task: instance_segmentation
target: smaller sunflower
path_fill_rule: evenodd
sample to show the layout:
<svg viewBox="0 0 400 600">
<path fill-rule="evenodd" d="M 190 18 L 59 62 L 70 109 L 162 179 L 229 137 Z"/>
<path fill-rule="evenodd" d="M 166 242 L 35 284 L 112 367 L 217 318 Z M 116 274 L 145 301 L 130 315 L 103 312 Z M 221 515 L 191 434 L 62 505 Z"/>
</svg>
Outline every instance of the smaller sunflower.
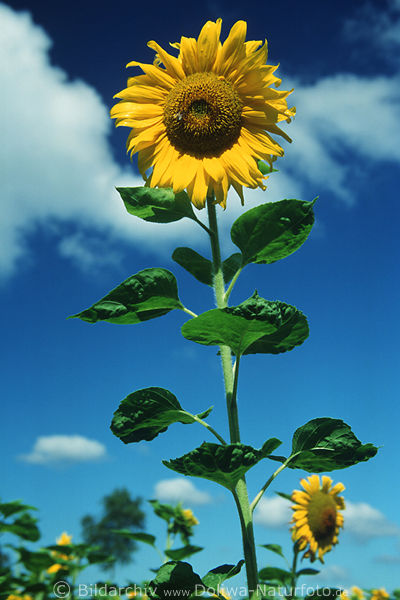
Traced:
<svg viewBox="0 0 400 600">
<path fill-rule="evenodd" d="M 362 589 L 357 586 L 352 586 L 351 589 L 352 597 L 354 597 L 358 600 L 364 600 L 365 596 L 364 592 Z"/>
<path fill-rule="evenodd" d="M 371 592 L 371 600 L 385 600 L 389 599 L 390 595 L 386 592 L 385 588 L 381 588 L 379 589 L 373 589 Z"/>
<path fill-rule="evenodd" d="M 344 499 L 337 495 L 346 488 L 341 482 L 332 487 L 332 479 L 327 476 L 322 476 L 322 486 L 318 475 L 312 475 L 306 479 L 301 480 L 302 490 L 294 490 L 292 494 L 293 505 L 292 534 L 293 541 L 297 541 L 300 550 L 306 549 L 304 556 L 314 562 L 317 558 L 323 563 L 324 554 L 330 551 L 338 542 L 339 529 L 343 526 L 343 516 L 339 511 L 345 508 Z"/>
<path fill-rule="evenodd" d="M 187 525 L 192 526 L 198 525 L 199 523 L 198 519 L 195 517 L 191 509 L 183 509 L 182 511 L 182 515 L 186 521 Z"/>
</svg>

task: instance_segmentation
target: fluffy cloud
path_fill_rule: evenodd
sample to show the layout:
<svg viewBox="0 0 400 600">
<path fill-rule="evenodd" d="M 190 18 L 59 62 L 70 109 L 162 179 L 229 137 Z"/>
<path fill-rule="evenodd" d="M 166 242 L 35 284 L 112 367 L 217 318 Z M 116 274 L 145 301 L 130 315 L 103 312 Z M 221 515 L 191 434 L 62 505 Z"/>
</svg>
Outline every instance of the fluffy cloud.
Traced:
<svg viewBox="0 0 400 600">
<path fill-rule="evenodd" d="M 345 530 L 350 532 L 358 541 L 363 542 L 376 538 L 381 537 L 400 536 L 400 528 L 397 524 L 392 523 L 377 509 L 366 503 L 353 503 L 346 500 L 346 506 L 344 513 Z"/>
<path fill-rule="evenodd" d="M 107 110 L 97 92 L 83 81 L 70 80 L 63 70 L 51 64 L 49 57 L 51 41 L 41 27 L 34 24 L 29 13 L 18 13 L 0 3 L 0 59 L 3 66 L 0 76 L 0 112 L 8 117 L 3 120 L 3 142 L 0 146 L 2 178 L 0 237 L 0 277 L 12 275 L 29 248 L 29 236 L 40 226 L 52 226 L 57 238 L 55 245 L 60 254 L 87 269 L 98 263 L 100 242 L 102 265 L 118 261 L 120 257 L 114 248 L 120 240 L 141 245 L 151 252 L 163 254 L 172 249 L 178 235 L 199 246 L 205 243 L 204 232 L 188 219 L 166 226 L 142 222 L 127 215 L 114 186 L 141 185 L 141 181 L 128 166 L 123 169 L 114 161 L 107 137 L 112 126 Z M 267 196 L 259 191 L 246 192 L 246 206 L 290 196 L 308 199 L 327 190 L 349 202 L 357 195 L 357 179 L 370 176 L 362 167 L 365 161 L 384 161 L 400 162 L 400 104 L 398 75 L 363 78 L 349 73 L 323 77 L 307 85 L 294 81 L 296 89 L 293 98 L 299 114 L 287 130 L 296 142 L 287 148 L 287 158 L 279 164 L 280 172 L 269 179 Z M 232 221 L 242 210 L 234 192 L 224 219 L 225 235 Z M 387 25 L 380 30 L 382 43 L 392 35 Z M 391 19 L 391 32 L 400 21 Z M 68 224 L 68 236 L 64 232 L 63 224 Z M 157 248 L 153 241 L 156 233 Z"/>
<path fill-rule="evenodd" d="M 262 526 L 273 528 L 288 527 L 292 514 L 289 501 L 279 496 L 277 496 L 270 498 L 261 498 L 254 512 L 254 522 Z"/>
<path fill-rule="evenodd" d="M 155 496 L 161 501 L 174 503 L 179 502 L 190 505 L 199 505 L 209 503 L 212 499 L 210 495 L 197 489 L 190 480 L 182 478 L 171 478 L 173 479 L 160 480 L 155 486 Z"/>
<path fill-rule="evenodd" d="M 341 566 L 337 565 L 331 565 L 323 567 L 317 577 L 319 581 L 323 582 L 325 584 L 337 586 L 345 586 L 351 580 L 350 575 L 347 569 Z"/>
<path fill-rule="evenodd" d="M 0 238 L 0 275 L 6 276 L 15 271 L 18 261 L 27 250 L 27 238 L 40 225 L 67 223 L 77 229 L 64 240 L 61 227 L 55 228 L 60 233 L 59 249 L 63 255 L 82 263 L 85 269 L 97 253 L 93 251 L 93 232 L 101 237 L 104 256 L 109 243 L 116 239 L 130 240 L 135 239 L 138 243 L 151 245 L 156 230 L 159 252 L 164 250 L 163 245 L 171 246 L 179 231 L 195 229 L 188 220 L 167 227 L 144 223 L 128 217 L 115 189 L 116 185 L 143 185 L 141 178 L 134 176 L 128 167 L 124 172 L 113 159 L 107 137 L 112 126 L 107 110 L 97 92 L 83 81 L 71 81 L 63 70 L 50 64 L 49 51 L 52 42 L 40 26 L 34 25 L 29 13 L 18 13 L 0 3 L 0 58 L 2 65 L 0 77 L 0 112 L 8 118 L 3 119 L 0 152 L 2 179 Z M 92 239 L 85 243 L 87 228 L 92 233 Z"/>
<path fill-rule="evenodd" d="M 27 463 L 46 465 L 65 463 L 72 463 L 94 461 L 104 458 L 106 455 L 106 450 L 103 444 L 95 440 L 91 440 L 82 436 L 76 435 L 52 435 L 39 437 L 36 441 L 31 452 L 27 455 L 23 455 L 19 458 Z"/>
</svg>

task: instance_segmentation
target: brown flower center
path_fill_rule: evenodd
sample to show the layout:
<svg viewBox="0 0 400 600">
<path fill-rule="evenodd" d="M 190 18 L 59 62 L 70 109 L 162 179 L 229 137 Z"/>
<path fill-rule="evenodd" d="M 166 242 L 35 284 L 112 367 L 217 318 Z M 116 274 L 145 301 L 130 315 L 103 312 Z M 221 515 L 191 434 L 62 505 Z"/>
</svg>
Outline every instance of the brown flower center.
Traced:
<svg viewBox="0 0 400 600">
<path fill-rule="evenodd" d="M 234 144 L 239 137 L 242 123 L 242 109 L 243 105 L 238 94 L 230 83 L 214 74 L 206 72 L 192 74 L 177 83 L 167 96 L 164 111 L 164 122 L 168 138 L 171 143 L 177 150 L 194 155 L 199 158 L 217 156 Z"/>
<path fill-rule="evenodd" d="M 318 491 L 313 495 L 308 507 L 308 523 L 315 539 L 320 547 L 331 544 L 333 540 L 336 528 L 337 520 L 337 512 L 335 500 L 328 494 L 322 491 Z"/>
</svg>

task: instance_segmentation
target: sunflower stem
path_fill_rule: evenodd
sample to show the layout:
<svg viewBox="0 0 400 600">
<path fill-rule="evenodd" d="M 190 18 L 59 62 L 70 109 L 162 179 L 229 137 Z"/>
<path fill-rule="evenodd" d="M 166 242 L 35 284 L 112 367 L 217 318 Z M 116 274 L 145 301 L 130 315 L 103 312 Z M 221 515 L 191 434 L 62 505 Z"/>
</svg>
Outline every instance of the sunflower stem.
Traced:
<svg viewBox="0 0 400 600">
<path fill-rule="evenodd" d="M 238 482 L 233 493 L 239 516 L 241 527 L 249 596 L 250 600 L 258 598 L 258 573 L 252 516 L 245 477 L 243 476 Z M 237 357 L 236 364 L 232 366 L 231 348 L 221 344 L 220 353 L 224 380 L 226 401 L 231 443 L 240 443 L 240 435 L 237 402 L 237 395 L 239 364 L 239 357 Z M 211 246 L 213 262 L 213 284 L 217 308 L 224 309 L 227 305 L 227 297 L 225 291 L 218 231 L 218 227 L 214 196 L 207 196 L 207 203 Z"/>
<path fill-rule="evenodd" d="M 182 310 L 193 317 L 197 317 L 198 315 L 189 309 L 185 307 L 183 307 Z"/>
<path fill-rule="evenodd" d="M 242 265 L 236 272 L 233 277 L 230 284 L 225 293 L 225 295 L 224 297 L 226 302 L 227 302 L 229 298 L 235 284 L 243 268 Z"/>
<path fill-rule="evenodd" d="M 269 486 L 279 473 L 285 469 L 289 461 L 290 460 L 286 460 L 270 477 L 255 497 L 250 506 L 252 513 L 265 492 Z"/>
</svg>

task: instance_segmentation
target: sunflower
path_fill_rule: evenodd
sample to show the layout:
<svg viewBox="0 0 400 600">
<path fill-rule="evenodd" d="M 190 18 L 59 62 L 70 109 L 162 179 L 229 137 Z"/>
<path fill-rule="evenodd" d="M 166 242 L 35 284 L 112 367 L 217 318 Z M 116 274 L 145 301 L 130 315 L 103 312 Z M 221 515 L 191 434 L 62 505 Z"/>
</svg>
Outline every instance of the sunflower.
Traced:
<svg viewBox="0 0 400 600">
<path fill-rule="evenodd" d="M 302 490 L 293 490 L 292 499 L 295 504 L 291 507 L 294 511 L 293 517 L 292 538 L 297 543 L 300 550 L 307 549 L 304 555 L 314 562 L 317 558 L 323 563 L 324 554 L 330 551 L 338 542 L 339 527 L 343 527 L 343 515 L 338 511 L 345 507 L 343 498 L 337 495 L 345 489 L 343 483 L 338 483 L 332 488 L 332 478 L 322 475 L 322 486 L 318 475 L 312 475 L 306 479 L 301 480 Z"/>
<path fill-rule="evenodd" d="M 194 515 L 191 509 L 183 509 L 182 511 L 182 515 L 186 522 L 189 527 L 194 526 L 199 524 L 198 520 Z"/>
<path fill-rule="evenodd" d="M 265 189 L 264 176 L 258 168 L 258 160 L 264 160 L 270 163 L 284 153 L 280 145 L 271 137 L 271 133 L 292 141 L 276 124 L 282 120 L 289 122 L 296 109 L 288 108 L 286 98 L 292 92 L 273 89 L 281 83 L 274 73 L 278 66 L 267 65 L 267 41 L 245 41 L 247 25 L 244 21 L 236 21 L 224 43 L 220 43 L 221 18 L 215 22 L 209 21 L 203 26 L 198 39 L 182 37 L 180 43 L 170 44 L 180 52 L 177 57 L 168 53 L 154 41 L 149 41 L 148 46 L 156 52 L 154 64 L 146 64 L 133 61 L 126 66 L 139 66 L 145 73 L 128 79 L 128 87 L 115 95 L 121 100 L 111 109 L 111 117 L 116 119 L 116 126 L 126 126 L 131 128 L 126 147 L 132 155 L 137 152 L 139 170 L 150 187 L 172 187 L 175 193 L 186 190 L 196 208 L 204 208 L 207 195 L 214 194 L 216 201 L 225 208 L 228 189 L 232 185 L 243 201 L 243 187 Z M 145 175 L 152 168 L 149 177 Z"/>
<path fill-rule="evenodd" d="M 371 600 L 386 600 L 391 596 L 386 592 L 385 588 L 382 588 L 378 589 L 373 589 L 371 592 Z"/>
<path fill-rule="evenodd" d="M 56 542 L 58 546 L 65 546 L 71 544 L 72 536 L 67 534 L 66 532 L 63 532 L 59 538 L 57 538 Z M 47 573 L 54 574 L 61 570 L 68 570 L 68 566 L 56 563 L 47 568 Z M 60 559 L 64 561 L 74 560 L 74 557 L 57 551 L 52 551 L 51 554 L 56 559 Z"/>
</svg>

